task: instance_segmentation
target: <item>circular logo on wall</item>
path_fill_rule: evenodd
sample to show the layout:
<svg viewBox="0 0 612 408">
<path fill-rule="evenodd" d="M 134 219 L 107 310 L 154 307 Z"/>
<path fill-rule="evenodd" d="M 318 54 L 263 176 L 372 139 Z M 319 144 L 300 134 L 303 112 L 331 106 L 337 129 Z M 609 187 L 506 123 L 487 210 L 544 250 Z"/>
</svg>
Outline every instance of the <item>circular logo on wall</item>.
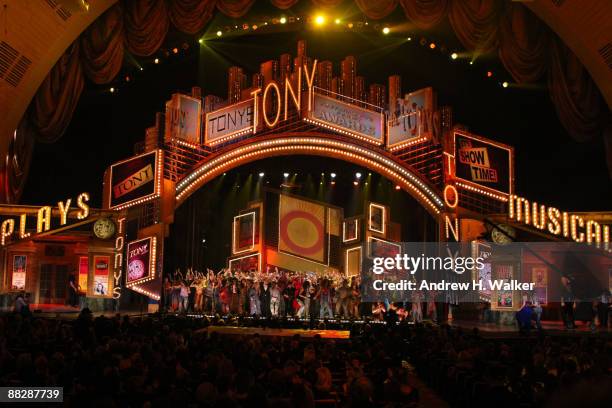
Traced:
<svg viewBox="0 0 612 408">
<path fill-rule="evenodd" d="M 107 218 L 99 218 L 94 224 L 93 229 L 95 236 L 101 239 L 108 239 L 112 237 L 115 233 L 115 225 L 113 221 Z"/>
</svg>

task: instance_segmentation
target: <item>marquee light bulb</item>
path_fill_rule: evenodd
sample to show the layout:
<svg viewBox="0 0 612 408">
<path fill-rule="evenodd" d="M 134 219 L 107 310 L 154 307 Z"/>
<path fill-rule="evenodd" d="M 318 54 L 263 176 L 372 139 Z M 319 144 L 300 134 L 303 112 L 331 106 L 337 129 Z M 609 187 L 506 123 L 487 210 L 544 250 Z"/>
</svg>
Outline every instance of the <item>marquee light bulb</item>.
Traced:
<svg viewBox="0 0 612 408">
<path fill-rule="evenodd" d="M 284 24 L 288 21 L 287 20 L 285 17 L 281 17 L 280 19 L 280 23 L 283 24 Z"/>
<path fill-rule="evenodd" d="M 502 84 L 503 89 L 504 88 L 507 88 L 509 85 L 510 84 L 506 81 L 505 80 Z"/>
<path fill-rule="evenodd" d="M 264 175 L 264 172 L 260 172 L 259 175 L 259 177 L 264 177 L 265 173 Z"/>
<path fill-rule="evenodd" d="M 159 64 L 159 58 L 155 58 L 154 62 L 155 64 Z"/>
<path fill-rule="evenodd" d="M 283 173 L 284 178 L 288 178 L 289 177 L 289 173 L 285 172 L 286 173 Z"/>
<path fill-rule="evenodd" d="M 458 54 L 454 52 L 451 54 L 451 59 L 456 60 L 458 58 Z"/>
<path fill-rule="evenodd" d="M 330 174 L 331 178 L 335 178 L 336 177 L 336 173 L 332 173 Z"/>
<path fill-rule="evenodd" d="M 384 27 L 382 31 L 384 35 L 385 34 L 386 35 L 390 33 L 390 28 L 388 27 Z"/>
<path fill-rule="evenodd" d="M 358 171 L 355 175 L 357 179 L 360 179 L 362 176 L 363 175 L 359 172 Z"/>
<path fill-rule="evenodd" d="M 217 37 L 221 37 L 222 35 L 222 30 L 221 32 L 220 30 L 216 32 Z"/>
</svg>

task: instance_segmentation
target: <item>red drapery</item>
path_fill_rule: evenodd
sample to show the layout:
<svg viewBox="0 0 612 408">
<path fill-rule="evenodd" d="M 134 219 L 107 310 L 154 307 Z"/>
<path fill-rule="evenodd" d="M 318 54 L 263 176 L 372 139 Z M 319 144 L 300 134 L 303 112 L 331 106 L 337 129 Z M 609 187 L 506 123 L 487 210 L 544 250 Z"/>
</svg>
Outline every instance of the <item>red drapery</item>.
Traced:
<svg viewBox="0 0 612 408">
<path fill-rule="evenodd" d="M 447 17 L 456 35 L 468 51 L 478 54 L 496 51 L 505 67 L 518 83 L 535 82 L 547 74 L 551 98 L 562 124 L 576 140 L 585 141 L 601 135 L 605 129 L 608 163 L 612 173 L 612 130 L 610 130 L 609 111 L 595 84 L 574 54 L 552 34 L 546 26 L 522 5 L 503 0 L 355 0 L 358 7 L 368 18 L 379 19 L 388 15 L 400 4 L 408 20 L 421 29 L 431 28 Z M 111 82 L 122 68 L 125 46 L 130 53 L 141 56 L 151 55 L 159 49 L 168 31 L 170 22 L 180 31 L 191 34 L 202 31 L 213 15 L 215 7 L 224 14 L 233 18 L 245 16 L 255 0 L 127 0 L 115 5 L 94 22 L 66 52 L 50 72 L 31 103 L 28 116 L 38 140 L 52 142 L 62 135 L 69 123 L 83 87 L 85 75 L 95 83 L 101 84 Z M 310 0 L 315 7 L 327 8 L 339 5 L 343 0 Z M 286 9 L 295 4 L 298 0 L 270 0 L 277 8 Z"/>
<path fill-rule="evenodd" d="M 125 42 L 127 47 L 130 52 L 138 56 L 150 56 L 161 46 L 165 38 L 169 28 L 169 14 L 167 9 L 165 0 L 131 0 L 123 3 L 125 26 Z"/>
<path fill-rule="evenodd" d="M 169 17 L 171 22 L 179 30 L 188 34 L 195 34 L 203 30 L 212 17 L 216 3 L 214 0 L 200 1 L 202 0 L 175 0 L 169 4 Z"/>
<path fill-rule="evenodd" d="M 422 29 L 428 29 L 438 24 L 446 17 L 448 10 L 448 0 L 400 0 L 401 5 L 407 18 L 419 28 Z"/>
<path fill-rule="evenodd" d="M 394 11 L 398 4 L 398 0 L 355 0 L 355 2 L 359 8 L 367 17 L 378 20 L 383 18 L 387 16 Z"/>
</svg>

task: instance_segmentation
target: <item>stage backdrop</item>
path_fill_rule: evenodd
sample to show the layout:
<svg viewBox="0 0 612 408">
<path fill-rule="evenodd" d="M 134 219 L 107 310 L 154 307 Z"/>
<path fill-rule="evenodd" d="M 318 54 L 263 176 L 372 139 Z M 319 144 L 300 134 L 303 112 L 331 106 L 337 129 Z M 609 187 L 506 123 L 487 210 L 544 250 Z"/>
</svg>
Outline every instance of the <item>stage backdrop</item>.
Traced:
<svg viewBox="0 0 612 408">
<path fill-rule="evenodd" d="M 279 251 L 323 263 L 325 262 L 325 249 L 326 245 L 325 228 L 325 206 L 285 195 L 281 195 L 279 203 Z"/>
</svg>

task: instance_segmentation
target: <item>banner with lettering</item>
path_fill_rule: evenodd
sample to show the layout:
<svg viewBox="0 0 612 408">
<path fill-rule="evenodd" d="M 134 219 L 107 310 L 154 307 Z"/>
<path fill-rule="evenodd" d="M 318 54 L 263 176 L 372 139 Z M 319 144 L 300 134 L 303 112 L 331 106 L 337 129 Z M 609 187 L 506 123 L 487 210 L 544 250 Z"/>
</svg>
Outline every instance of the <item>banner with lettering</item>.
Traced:
<svg viewBox="0 0 612 408">
<path fill-rule="evenodd" d="M 427 87 L 405 95 L 405 97 L 397 99 L 394 111 L 390 112 L 388 123 L 388 135 L 387 146 L 390 147 L 403 144 L 413 139 L 423 137 L 432 138 L 434 130 L 435 96 L 432 87 Z"/>
<path fill-rule="evenodd" d="M 94 264 L 94 269 L 93 284 L 92 291 L 94 296 L 102 296 L 106 297 L 110 296 L 109 280 L 110 280 L 110 256 L 94 256 L 93 260 Z"/>
<path fill-rule="evenodd" d="M 383 128 L 384 116 L 382 113 L 374 111 L 340 101 L 334 98 L 315 93 L 313 98 L 314 102 L 313 109 L 310 115 L 310 119 L 344 131 L 352 135 L 377 144 L 383 144 Z"/>
<path fill-rule="evenodd" d="M 200 145 L 201 115 L 202 105 L 200 99 L 181 94 L 173 94 L 171 100 L 166 103 L 165 126 L 165 139 L 178 139 L 193 145 Z"/>
<path fill-rule="evenodd" d="M 205 144 L 208 145 L 219 143 L 230 140 L 241 135 L 245 134 L 252 130 L 253 124 L 254 100 L 249 99 L 206 114 L 205 133 Z"/>
<path fill-rule="evenodd" d="M 110 177 L 111 181 L 108 207 L 112 209 L 120 206 L 124 207 L 134 203 L 136 201 L 150 198 L 157 195 L 158 174 L 157 161 L 159 152 L 157 150 L 152 152 L 141 155 L 113 164 L 110 169 Z"/>
<path fill-rule="evenodd" d="M 149 237 L 128 243 L 127 250 L 127 272 L 126 285 L 133 285 L 154 278 L 153 268 L 154 266 L 152 262 L 153 260 L 154 243 L 155 237 Z"/>
<path fill-rule="evenodd" d="M 461 133 L 454 133 L 455 177 L 499 192 L 507 194 L 512 193 L 512 149 L 496 143 L 486 141 L 481 138 Z"/>
</svg>

